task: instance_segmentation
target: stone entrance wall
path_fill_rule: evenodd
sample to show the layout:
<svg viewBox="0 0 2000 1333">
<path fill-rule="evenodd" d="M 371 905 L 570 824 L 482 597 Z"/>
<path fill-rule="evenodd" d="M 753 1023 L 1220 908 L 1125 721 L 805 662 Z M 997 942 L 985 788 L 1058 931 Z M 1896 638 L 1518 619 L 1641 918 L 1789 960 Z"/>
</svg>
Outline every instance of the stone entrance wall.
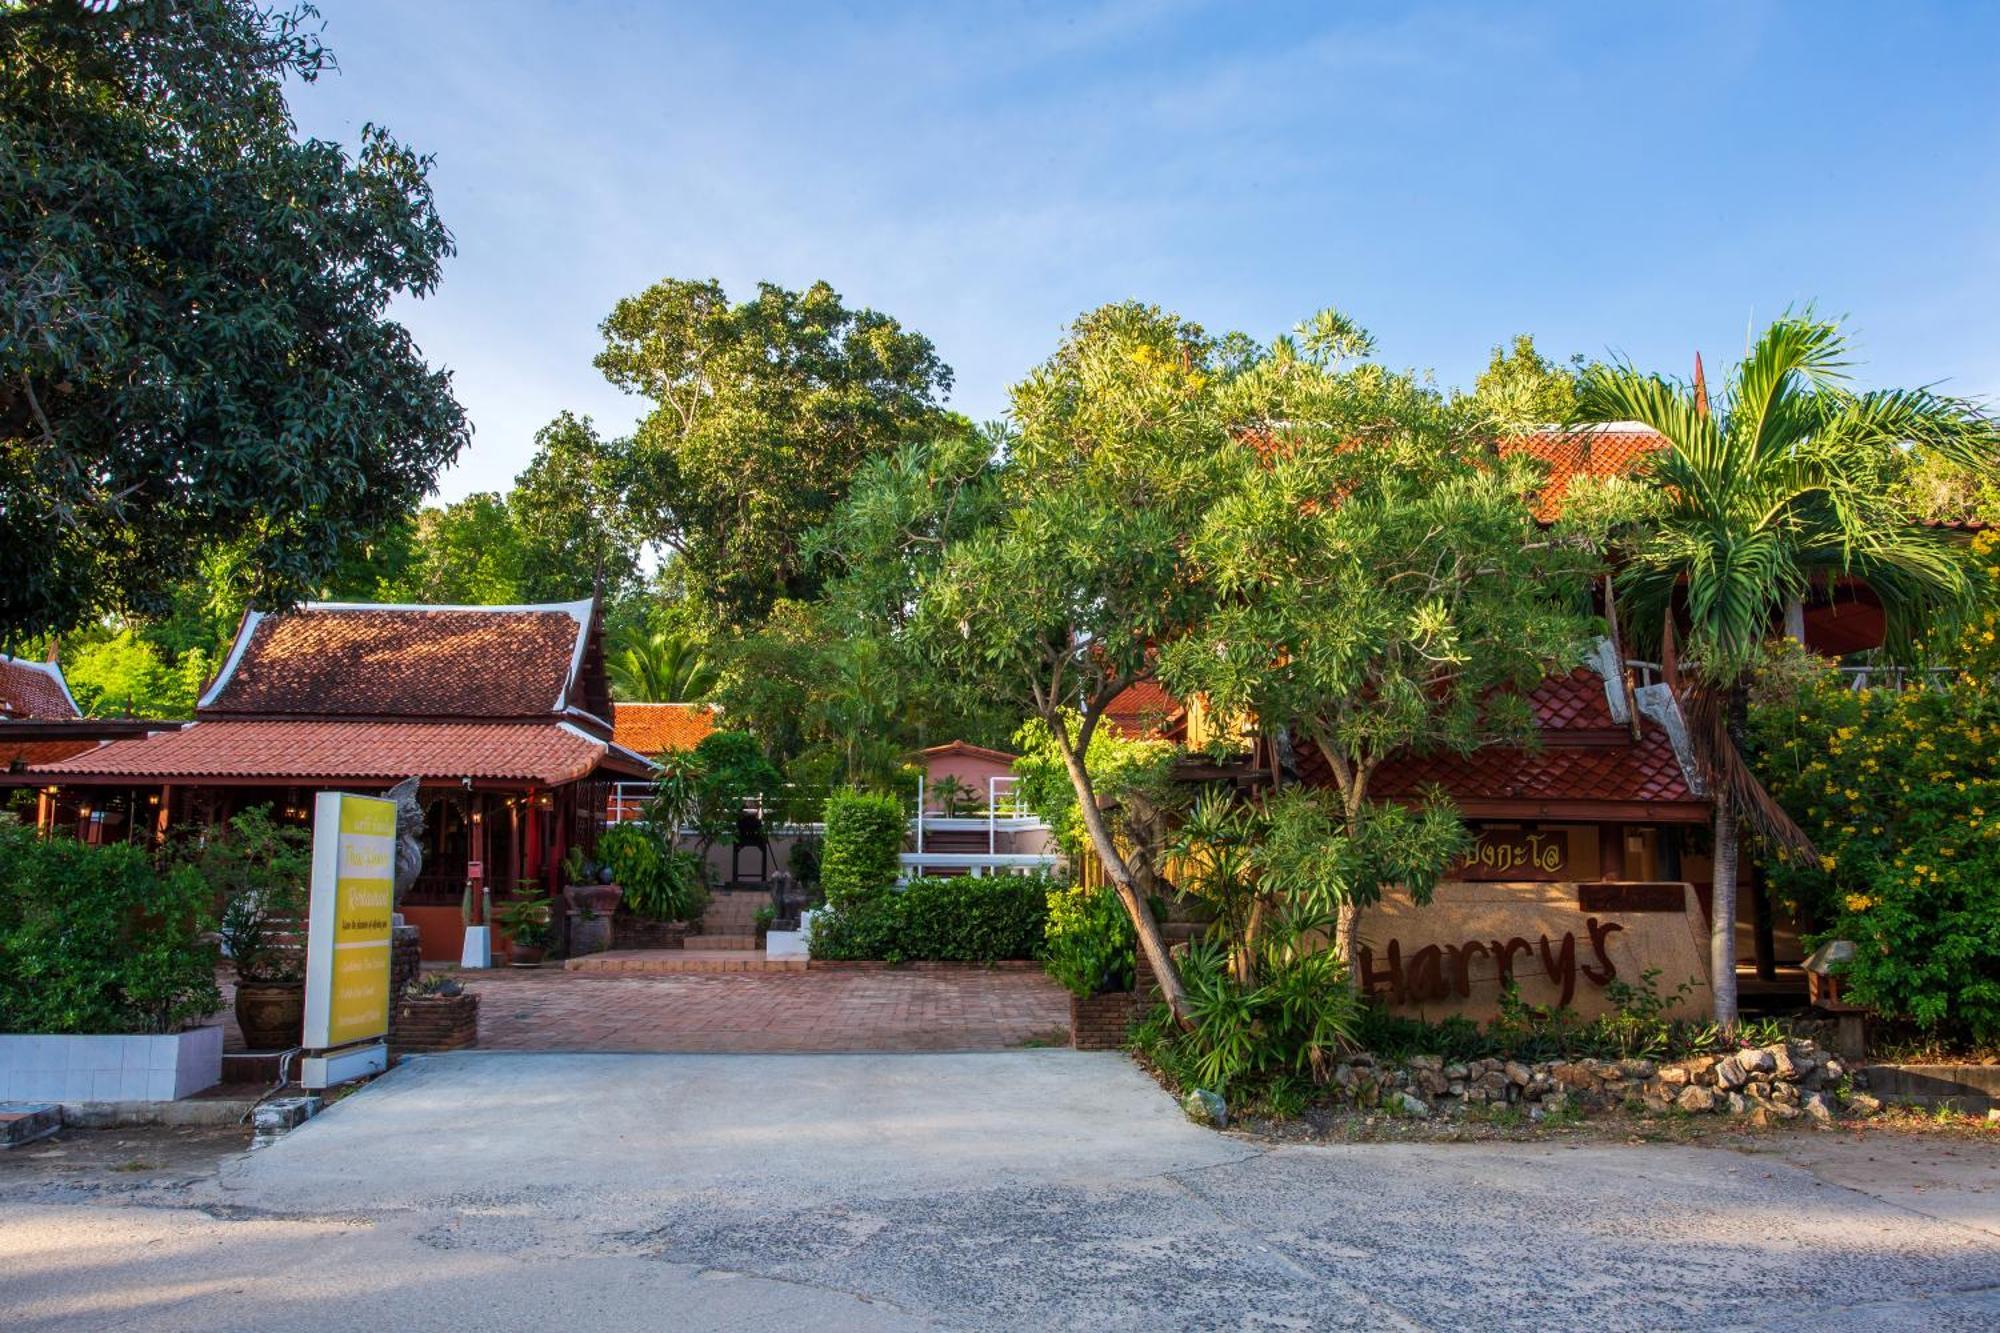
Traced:
<svg viewBox="0 0 2000 1333">
<path fill-rule="evenodd" d="M 1658 968 L 1657 990 L 1668 996 L 1685 982 L 1690 987 L 1672 1015 L 1699 1015 L 1712 1009 L 1707 967 L 1707 927 L 1691 885 L 1681 883 L 1507 882 L 1441 883 L 1429 904 L 1418 908 L 1400 893 L 1361 913 L 1356 927 L 1362 952 L 1359 982 L 1397 1011 L 1435 1021 L 1456 1013 L 1482 1023 L 1496 1016 L 1504 977 L 1511 977 L 1526 1003 L 1567 1006 L 1588 1018 L 1612 1009 L 1605 987 L 1614 980 L 1639 985 L 1645 970 Z"/>
</svg>

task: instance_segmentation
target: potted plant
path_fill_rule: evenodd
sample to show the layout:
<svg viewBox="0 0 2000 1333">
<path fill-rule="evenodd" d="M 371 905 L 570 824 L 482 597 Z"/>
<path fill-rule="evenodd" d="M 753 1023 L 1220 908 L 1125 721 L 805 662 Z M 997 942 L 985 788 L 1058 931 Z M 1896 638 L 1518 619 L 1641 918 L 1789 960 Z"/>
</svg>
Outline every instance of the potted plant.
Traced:
<svg viewBox="0 0 2000 1333">
<path fill-rule="evenodd" d="M 304 938 L 311 868 L 310 835 L 305 829 L 278 825 L 263 806 L 237 814 L 218 835 L 195 847 L 190 860 L 224 904 L 218 934 L 236 973 L 235 1013 L 247 1047 L 253 1051 L 296 1048 L 302 1039 L 306 953 Z"/>
<path fill-rule="evenodd" d="M 508 938 L 510 963 L 515 967 L 539 967 L 550 943 L 552 915 L 549 900 L 541 897 L 523 897 L 510 902 L 495 912 L 496 920 Z"/>
<path fill-rule="evenodd" d="M 955 775 L 947 774 L 936 779 L 930 786 L 930 795 L 944 818 L 956 818 L 971 809 L 975 795 L 974 790 Z"/>
</svg>

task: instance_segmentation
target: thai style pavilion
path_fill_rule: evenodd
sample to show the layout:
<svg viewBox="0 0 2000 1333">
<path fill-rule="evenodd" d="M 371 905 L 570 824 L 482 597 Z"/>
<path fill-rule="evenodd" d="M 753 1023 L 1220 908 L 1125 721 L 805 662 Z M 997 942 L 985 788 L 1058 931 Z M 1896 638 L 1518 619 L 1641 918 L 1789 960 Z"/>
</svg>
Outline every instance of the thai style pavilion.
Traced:
<svg viewBox="0 0 2000 1333">
<path fill-rule="evenodd" d="M 305 822 L 318 790 L 374 792 L 418 776 L 427 822 L 425 872 L 401 904 L 406 919 L 422 929 L 426 957 L 457 957 L 463 892 L 474 879 L 495 892 L 530 886 L 554 891 L 569 847 L 594 844 L 610 783 L 650 776 L 651 762 L 614 742 L 599 611 L 593 600 L 565 604 L 483 607 L 311 603 L 288 613 L 247 612 L 221 670 L 200 698 L 193 722 L 177 730 L 111 741 L 70 757 L 32 764 L 0 781 L 40 786 L 45 829 L 108 815 L 132 837 L 165 837 L 176 826 L 214 824 L 249 806 L 268 805 L 280 820 Z"/>
</svg>

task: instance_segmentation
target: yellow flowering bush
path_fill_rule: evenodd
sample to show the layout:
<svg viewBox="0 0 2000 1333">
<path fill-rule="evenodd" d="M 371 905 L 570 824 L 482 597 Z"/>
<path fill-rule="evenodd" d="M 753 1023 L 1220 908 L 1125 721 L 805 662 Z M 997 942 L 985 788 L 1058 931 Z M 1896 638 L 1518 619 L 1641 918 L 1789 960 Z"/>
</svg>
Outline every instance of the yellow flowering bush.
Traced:
<svg viewBox="0 0 2000 1333">
<path fill-rule="evenodd" d="M 1976 650 L 1961 660 L 1962 674 L 1940 689 L 1854 691 L 1837 671 L 1798 665 L 1772 674 L 1756 693 L 1751 713 L 1753 760 L 1768 788 L 1813 840 L 1820 854 L 1815 862 L 1766 855 L 1764 866 L 1772 888 L 1795 907 L 1809 927 L 1808 944 L 1834 938 L 1854 941 L 1858 955 L 1843 974 L 1848 996 L 1858 1003 L 1930 1030 L 1986 1042 L 2000 1036 L 2000 713 L 2000 654 L 1982 664 Z M 1983 630 L 1966 631 L 1975 650 Z"/>
</svg>

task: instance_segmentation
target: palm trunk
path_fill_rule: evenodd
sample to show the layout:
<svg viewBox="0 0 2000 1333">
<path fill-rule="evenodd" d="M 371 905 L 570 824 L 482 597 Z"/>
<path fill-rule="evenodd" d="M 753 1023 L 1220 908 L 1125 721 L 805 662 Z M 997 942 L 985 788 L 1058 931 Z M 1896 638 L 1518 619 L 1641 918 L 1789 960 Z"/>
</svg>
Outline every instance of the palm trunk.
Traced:
<svg viewBox="0 0 2000 1333">
<path fill-rule="evenodd" d="M 1726 1030 L 1733 1030 L 1738 1020 L 1735 936 L 1737 902 L 1738 840 L 1737 817 L 1727 791 L 1717 793 L 1714 823 L 1714 853 L 1711 902 L 1711 976 L 1715 1021 Z"/>
<path fill-rule="evenodd" d="M 1094 789 L 1080 756 L 1069 743 L 1057 741 L 1075 792 L 1086 829 L 1113 888 L 1133 921 L 1138 945 L 1152 968 L 1163 999 L 1179 1025 L 1190 1025 L 1186 994 L 1157 923 L 1145 898 L 1139 893 L 1096 802 Z M 1052 726 L 1061 727 L 1060 719 Z"/>
</svg>

